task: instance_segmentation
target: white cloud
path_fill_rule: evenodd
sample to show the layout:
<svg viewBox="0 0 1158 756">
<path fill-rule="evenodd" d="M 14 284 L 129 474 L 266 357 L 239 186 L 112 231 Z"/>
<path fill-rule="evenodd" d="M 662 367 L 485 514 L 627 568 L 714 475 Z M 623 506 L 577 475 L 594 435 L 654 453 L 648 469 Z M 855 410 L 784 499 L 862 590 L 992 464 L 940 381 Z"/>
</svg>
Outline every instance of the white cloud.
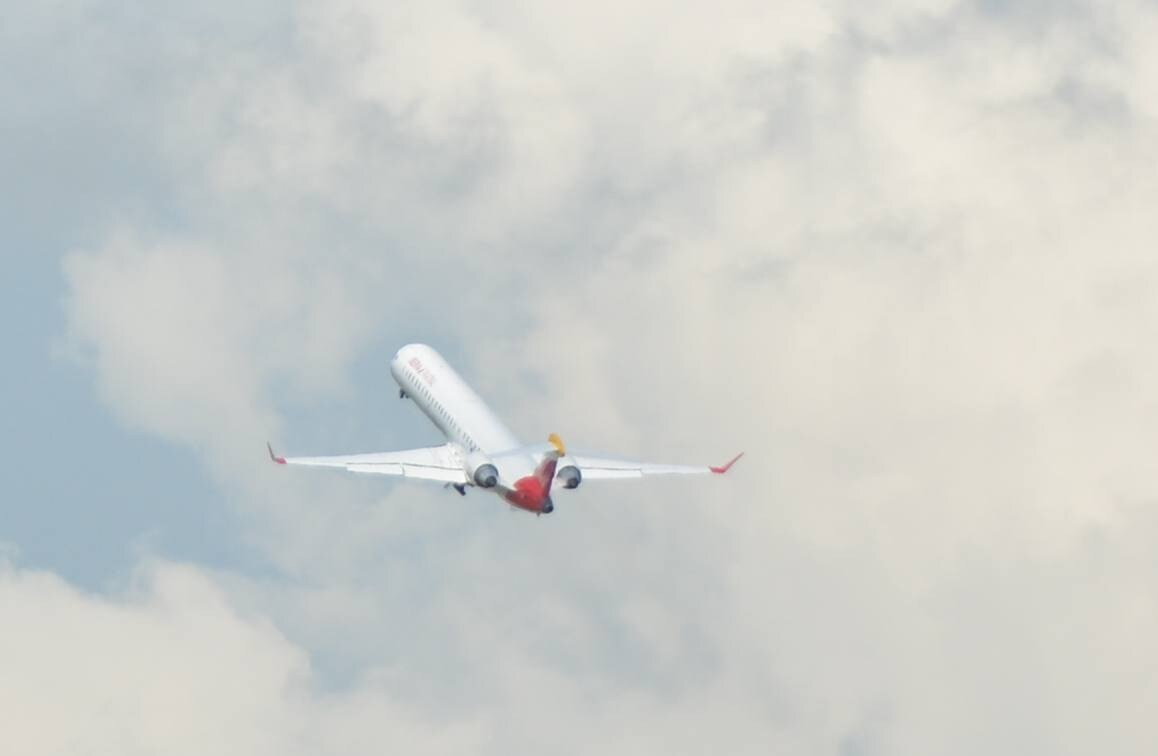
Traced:
<svg viewBox="0 0 1158 756">
<path fill-rule="evenodd" d="M 234 601 L 272 621 L 316 656 L 352 672 L 351 694 L 319 698 L 301 681 L 302 652 L 266 624 L 229 619 L 223 645 L 271 635 L 271 660 L 243 703 L 239 743 L 285 713 L 286 688 L 320 748 L 356 750 L 332 733 L 375 739 L 360 724 L 405 699 L 415 710 L 399 715 L 408 745 L 483 750 L 856 753 L 1151 752 L 1156 689 L 1139 671 L 1155 662 L 1154 545 L 1155 372 L 1154 149 L 1146 6 L 1118 3 L 1096 35 L 1055 16 L 1041 36 L 1022 22 L 960 3 L 896 3 L 869 16 L 858 5 L 803 12 L 743 3 L 676 12 L 643 4 L 611 14 L 446 3 L 399 9 L 352 2 L 304 5 L 286 57 L 210 48 L 186 96 L 174 98 L 166 145 L 188 180 L 189 228 L 120 230 L 68 261 L 70 333 L 90 357 L 105 397 L 125 421 L 200 451 L 255 521 L 251 536 L 294 580 L 222 576 Z M 353 362 L 383 332 L 408 341 L 418 327 L 453 334 L 473 376 L 518 425 L 639 454 L 713 459 L 745 445 L 749 458 L 726 480 L 580 491 L 547 521 L 492 515 L 493 503 L 398 487 L 370 508 L 381 487 L 252 471 L 250 459 L 286 405 L 345 390 Z M 205 585 L 181 622 L 234 611 Z M 51 590 L 102 612 L 133 613 L 52 584 Z M 125 720 L 119 727 L 151 727 L 160 712 Z"/>
<path fill-rule="evenodd" d="M 141 566 L 130 589 L 115 597 L 84 595 L 48 573 L 5 567 L 0 576 L 0 597 L 7 617 L 0 631 L 0 655 L 5 671 L 0 696 L 5 716 L 3 742 L 7 751 L 32 755 L 110 753 L 126 754 L 340 754 L 379 753 L 381 745 L 423 753 L 448 753 L 477 748 L 480 731 L 469 725 L 450 725 L 424 720 L 372 682 L 338 695 L 316 690 L 306 653 L 286 639 L 267 619 L 240 614 L 206 575 L 189 566 L 154 561 Z"/>
</svg>

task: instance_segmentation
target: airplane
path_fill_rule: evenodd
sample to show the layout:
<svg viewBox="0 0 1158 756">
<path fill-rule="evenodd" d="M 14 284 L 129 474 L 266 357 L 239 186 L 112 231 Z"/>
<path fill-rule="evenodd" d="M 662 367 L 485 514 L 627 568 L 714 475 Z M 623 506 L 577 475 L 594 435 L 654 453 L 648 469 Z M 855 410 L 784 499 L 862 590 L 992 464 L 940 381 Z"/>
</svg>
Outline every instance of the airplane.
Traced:
<svg viewBox="0 0 1158 756">
<path fill-rule="evenodd" d="M 660 464 L 613 459 L 598 455 L 569 452 L 558 434 L 551 433 L 546 444 L 524 445 L 434 348 L 421 343 L 404 345 L 390 361 L 390 371 L 399 388 L 400 399 L 411 399 L 448 440 L 445 445 L 392 452 L 319 457 L 284 457 L 276 455 L 271 444 L 267 444 L 270 458 L 277 464 L 338 468 L 352 472 L 378 474 L 437 481 L 465 496 L 468 486 L 491 491 L 516 508 L 539 515 L 553 513 L 552 483 L 556 481 L 565 489 L 576 489 L 584 480 L 616 480 L 658 475 L 725 474 L 744 453 L 717 467 Z"/>
</svg>

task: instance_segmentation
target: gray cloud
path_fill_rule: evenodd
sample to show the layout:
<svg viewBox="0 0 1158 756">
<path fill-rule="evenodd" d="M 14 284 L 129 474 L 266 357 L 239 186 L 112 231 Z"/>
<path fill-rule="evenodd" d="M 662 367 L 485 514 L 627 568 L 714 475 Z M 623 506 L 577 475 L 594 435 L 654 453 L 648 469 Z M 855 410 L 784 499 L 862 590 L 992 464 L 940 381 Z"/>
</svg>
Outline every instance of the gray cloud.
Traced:
<svg viewBox="0 0 1158 756">
<path fill-rule="evenodd" d="M 306 656 L 265 620 L 241 616 L 215 586 L 195 569 L 167 563 L 152 563 L 141 567 L 131 588 L 116 597 L 84 596 L 49 574 L 6 567 L 0 577 L 0 592 L 10 616 L 2 631 L 4 666 L 20 685 L 0 686 L 0 699 L 9 715 L 5 738 L 27 753 L 224 753 L 359 753 L 378 750 L 369 743 L 412 743 L 424 753 L 460 752 L 478 745 L 480 732 L 473 726 L 439 727 L 439 731 L 404 707 L 396 708 L 373 684 L 335 696 L 315 696 L 309 691 L 310 668 Z"/>
<path fill-rule="evenodd" d="M 1152 751 L 1154 687 L 1138 672 L 1154 662 L 1152 471 L 1154 344 L 1152 57 L 1145 33 L 1156 17 L 1146 4 L 1113 4 L 1095 34 L 1067 15 L 1040 26 L 987 5 L 936 2 L 794 11 L 744 3 L 673 12 L 656 4 L 594 14 L 513 4 L 474 10 L 451 2 L 394 10 L 356 2 L 299 5 L 283 44 L 259 49 L 202 35 L 179 67 L 189 85 L 157 99 L 163 173 L 181 176 L 182 226 L 119 221 L 67 261 L 70 330 L 110 405 L 128 424 L 195 450 L 250 522 L 247 537 L 283 570 L 276 578 L 223 573 L 195 578 L 230 597 L 180 615 L 179 628 L 234 611 L 272 618 L 283 653 L 247 720 L 280 722 L 283 682 L 305 654 L 334 671 L 335 700 L 306 675 L 298 735 L 325 753 L 359 750 L 319 722 L 361 723 L 378 712 L 410 711 L 377 731 L 410 749 L 705 752 L 906 753 Z M 266 433 L 339 446 L 359 399 L 384 390 L 384 359 L 364 370 L 362 353 L 415 335 L 432 333 L 527 437 L 560 429 L 571 441 L 650 456 L 711 460 L 743 445 L 750 457 L 726 480 L 582 491 L 548 521 L 507 517 L 477 498 L 449 504 L 438 492 L 284 473 L 255 466 Z"/>
</svg>

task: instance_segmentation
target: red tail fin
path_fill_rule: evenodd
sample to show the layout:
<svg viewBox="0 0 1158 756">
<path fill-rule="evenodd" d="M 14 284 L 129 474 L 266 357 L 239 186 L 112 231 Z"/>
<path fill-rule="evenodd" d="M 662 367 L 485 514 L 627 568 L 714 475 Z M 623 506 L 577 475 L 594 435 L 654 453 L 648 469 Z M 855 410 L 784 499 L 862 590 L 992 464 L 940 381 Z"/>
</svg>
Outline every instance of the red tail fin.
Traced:
<svg viewBox="0 0 1158 756">
<path fill-rule="evenodd" d="M 549 495 L 552 483 L 555 477 L 558 459 L 552 451 L 545 457 L 536 470 L 534 476 L 542 486 L 542 495 L 545 497 Z"/>
<path fill-rule="evenodd" d="M 555 476 L 558 459 L 566 453 L 566 448 L 561 438 L 557 434 L 553 433 L 547 438 L 553 449 L 547 452 L 543 460 L 535 471 L 535 478 L 541 483 L 543 496 L 549 496 L 551 486 Z"/>
</svg>

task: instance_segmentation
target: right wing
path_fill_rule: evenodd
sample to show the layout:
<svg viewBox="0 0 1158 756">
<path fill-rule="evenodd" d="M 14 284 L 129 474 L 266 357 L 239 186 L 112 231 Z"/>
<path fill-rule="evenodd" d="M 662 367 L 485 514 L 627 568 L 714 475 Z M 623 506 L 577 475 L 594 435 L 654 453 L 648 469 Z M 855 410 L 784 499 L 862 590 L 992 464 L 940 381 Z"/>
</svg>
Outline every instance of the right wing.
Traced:
<svg viewBox="0 0 1158 756">
<path fill-rule="evenodd" d="M 469 483 L 462 461 L 450 445 L 392 452 L 319 457 L 280 457 L 274 454 L 272 447 L 267 444 L 271 458 L 276 464 L 339 468 L 352 472 L 399 476 L 458 484 Z"/>
<path fill-rule="evenodd" d="M 724 474 L 744 453 L 738 455 L 723 466 L 696 466 L 663 464 L 595 457 L 581 453 L 567 455 L 560 464 L 561 468 L 571 460 L 579 469 L 584 480 L 624 479 L 660 475 L 705 474 L 709 473 Z"/>
</svg>

